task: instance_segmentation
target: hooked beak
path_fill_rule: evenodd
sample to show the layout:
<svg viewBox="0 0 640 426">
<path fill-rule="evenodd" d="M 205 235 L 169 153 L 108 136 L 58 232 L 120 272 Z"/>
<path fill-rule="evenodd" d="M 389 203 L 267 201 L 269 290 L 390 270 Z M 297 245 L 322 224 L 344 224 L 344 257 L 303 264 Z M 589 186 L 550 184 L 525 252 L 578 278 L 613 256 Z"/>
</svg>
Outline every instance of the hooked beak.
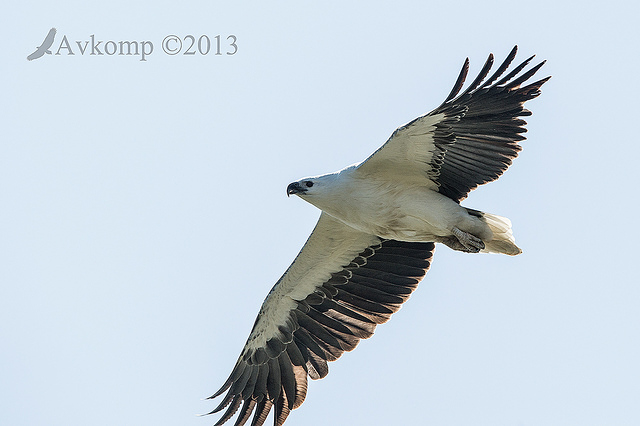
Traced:
<svg viewBox="0 0 640 426">
<path fill-rule="evenodd" d="M 307 188 L 302 187 L 299 182 L 293 182 L 287 186 L 287 196 L 303 193 L 307 191 Z"/>
</svg>

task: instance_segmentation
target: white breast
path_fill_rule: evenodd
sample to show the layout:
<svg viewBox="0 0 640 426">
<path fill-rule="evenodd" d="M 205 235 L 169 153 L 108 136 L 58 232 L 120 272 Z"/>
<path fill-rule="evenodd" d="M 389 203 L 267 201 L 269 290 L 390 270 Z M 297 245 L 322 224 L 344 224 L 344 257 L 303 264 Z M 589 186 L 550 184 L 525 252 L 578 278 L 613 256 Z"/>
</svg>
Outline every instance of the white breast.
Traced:
<svg viewBox="0 0 640 426">
<path fill-rule="evenodd" d="M 434 237 L 451 235 L 451 229 L 468 216 L 465 209 L 452 200 L 425 186 L 416 184 L 408 185 L 373 178 L 365 179 L 356 179 L 351 178 L 341 180 L 340 184 L 334 187 L 331 196 L 316 205 L 327 213 L 358 230 L 385 238 L 409 241 L 433 241 Z"/>
</svg>

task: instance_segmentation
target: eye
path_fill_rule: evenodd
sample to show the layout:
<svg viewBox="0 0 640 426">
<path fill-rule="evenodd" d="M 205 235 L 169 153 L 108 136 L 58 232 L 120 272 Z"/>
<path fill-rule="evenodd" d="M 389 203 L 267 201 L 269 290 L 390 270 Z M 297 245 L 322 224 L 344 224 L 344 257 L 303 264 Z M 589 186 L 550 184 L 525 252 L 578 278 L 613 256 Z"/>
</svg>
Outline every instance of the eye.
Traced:
<svg viewBox="0 0 640 426">
<path fill-rule="evenodd" d="M 309 188 L 313 186 L 313 182 L 311 181 L 306 181 L 305 183 L 306 187 L 310 187 Z"/>
</svg>

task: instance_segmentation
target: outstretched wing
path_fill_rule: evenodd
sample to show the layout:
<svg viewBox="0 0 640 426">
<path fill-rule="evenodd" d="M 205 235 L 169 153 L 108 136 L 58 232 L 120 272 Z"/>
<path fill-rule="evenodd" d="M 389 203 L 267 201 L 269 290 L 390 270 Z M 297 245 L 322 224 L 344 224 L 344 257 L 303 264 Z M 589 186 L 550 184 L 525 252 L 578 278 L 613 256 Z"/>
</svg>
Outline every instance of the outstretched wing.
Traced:
<svg viewBox="0 0 640 426">
<path fill-rule="evenodd" d="M 57 31 L 56 28 L 51 28 L 42 44 L 40 48 L 46 51 L 50 48 L 54 41 L 55 36 Z"/>
<path fill-rule="evenodd" d="M 377 324 L 385 323 L 409 297 L 429 268 L 434 248 L 434 243 L 411 243 L 385 240 L 352 229 L 323 212 L 314 230 L 293 263 L 272 289 L 263 304 L 252 331 L 228 380 L 211 398 L 227 393 L 213 413 L 227 409 L 216 425 L 224 424 L 241 408 L 235 425 L 244 425 L 254 412 L 252 425 L 262 425 L 271 409 L 275 410 L 275 425 L 282 425 L 291 410 L 301 405 L 307 393 L 307 378 L 320 379 L 328 374 L 327 362 L 336 360 L 343 352 L 353 350 L 361 339 L 371 337 Z"/>
<path fill-rule="evenodd" d="M 32 60 L 39 58 L 45 54 L 44 50 L 39 49 L 37 50 L 28 56 L 27 55 L 27 60 L 31 61 Z"/>
<path fill-rule="evenodd" d="M 523 105 L 527 101 L 540 95 L 540 88 L 550 77 L 543 79 L 522 87 L 543 65 L 545 61 L 520 74 L 533 58 L 528 58 L 503 78 L 498 80 L 516 57 L 517 45 L 492 76 L 483 82 L 493 64 L 493 54 L 489 57 L 478 76 L 462 94 L 458 95 L 464 84 L 470 63 L 467 59 L 451 92 L 442 105 L 431 112 L 412 121 L 396 130 L 385 144 L 357 168 L 363 174 L 391 174 L 393 170 L 402 170 L 402 177 L 432 188 L 458 202 L 465 198 L 470 191 L 480 185 L 497 179 L 510 165 L 521 149 L 518 142 L 526 138 L 521 134 L 525 132 L 526 122 L 519 117 L 532 115 Z"/>
</svg>

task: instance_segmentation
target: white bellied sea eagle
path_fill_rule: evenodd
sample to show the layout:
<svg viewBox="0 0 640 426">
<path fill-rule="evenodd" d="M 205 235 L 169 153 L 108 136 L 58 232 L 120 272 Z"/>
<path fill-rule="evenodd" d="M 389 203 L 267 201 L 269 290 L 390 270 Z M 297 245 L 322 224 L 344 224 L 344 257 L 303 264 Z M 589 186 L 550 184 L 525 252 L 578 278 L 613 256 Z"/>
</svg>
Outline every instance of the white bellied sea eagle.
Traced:
<svg viewBox="0 0 640 426">
<path fill-rule="evenodd" d="M 540 94 L 540 88 L 550 77 L 524 85 L 544 65 L 544 61 L 523 73 L 533 55 L 502 77 L 517 54 L 515 46 L 501 66 L 485 81 L 493 63 L 493 54 L 489 57 L 476 79 L 461 93 L 470 66 L 467 59 L 450 94 L 438 108 L 396 129 L 387 142 L 364 161 L 334 173 L 302 179 L 287 186 L 287 195 L 296 195 L 322 210 L 315 228 L 297 257 L 266 297 L 247 341 L 227 381 L 210 399 L 226 394 L 212 414 L 227 408 L 215 426 L 224 424 L 240 409 L 235 425 L 244 425 L 253 414 L 251 425 L 261 426 L 273 407 L 275 425 L 282 425 L 291 411 L 301 405 L 307 393 L 307 378 L 320 379 L 328 374 L 327 363 L 354 349 L 360 340 L 372 336 L 376 325 L 386 322 L 410 296 L 430 266 L 436 241 L 453 249 L 471 253 L 488 252 L 516 255 L 522 251 L 516 246 L 509 219 L 460 206 L 460 202 L 477 186 L 497 179 L 509 166 L 520 150 L 526 123 L 521 117 L 531 115 L 522 105 Z"/>
</svg>

